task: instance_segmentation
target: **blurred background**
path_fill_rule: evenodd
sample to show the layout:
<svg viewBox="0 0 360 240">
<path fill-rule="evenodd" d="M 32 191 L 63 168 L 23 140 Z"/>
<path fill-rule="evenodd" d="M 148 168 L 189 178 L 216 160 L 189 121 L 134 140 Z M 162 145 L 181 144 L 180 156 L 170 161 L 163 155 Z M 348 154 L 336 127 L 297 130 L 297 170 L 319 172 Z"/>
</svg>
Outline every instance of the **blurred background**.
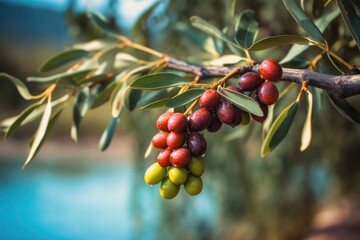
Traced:
<svg viewBox="0 0 360 240">
<path fill-rule="evenodd" d="M 23 171 L 21 167 L 27 155 L 28 141 L 36 127 L 33 123 L 23 127 L 8 140 L 0 143 L 0 239 L 250 239 L 360 239 L 360 127 L 341 117 L 324 97 L 321 111 L 314 113 L 312 144 L 307 151 L 299 152 L 300 135 L 306 111 L 301 111 L 285 142 L 265 159 L 260 159 L 261 135 L 261 126 L 255 123 L 247 130 L 224 127 L 221 132 L 214 135 L 207 134 L 208 147 L 203 191 L 199 196 L 191 197 L 182 189 L 177 197 L 170 201 L 163 200 L 158 193 L 158 186 L 148 187 L 143 180 L 144 171 L 156 158 L 156 154 L 146 160 L 143 155 L 155 130 L 156 117 L 165 110 L 137 110 L 122 119 L 115 138 L 107 151 L 101 152 L 98 148 L 98 141 L 111 115 L 107 105 L 90 112 L 83 121 L 78 145 L 70 140 L 71 108 L 63 115 L 34 161 Z M 225 27 L 232 19 L 230 12 L 232 1 L 208 0 L 159 1 L 146 18 L 142 17 L 156 2 L 148 0 L 0 0 L 0 70 L 24 80 L 29 76 L 41 76 L 36 71 L 40 64 L 50 56 L 77 42 L 84 42 L 94 38 L 94 34 L 85 19 L 85 11 L 95 11 L 104 14 L 118 31 L 134 40 L 181 59 L 186 59 L 190 56 L 208 57 L 201 47 L 202 42 L 198 37 L 201 33 L 191 30 L 187 19 L 195 14 L 220 27 Z M 279 0 L 258 0 L 254 1 L 238 1 L 237 8 L 241 10 L 249 8 L 255 11 L 261 27 L 259 37 L 280 34 L 296 34 L 299 29 Z M 0 120 L 17 114 L 29 104 L 21 99 L 14 86 L 7 82 L 0 82 Z M 280 60 L 288 50 L 288 46 L 282 46 L 263 54 Z M 357 51 L 347 53 L 348 60 L 360 66 Z M 326 34 L 329 39 L 338 32 L 331 28 Z M 359 97 L 352 97 L 348 100 L 359 105 Z M 34 93 L 38 87 L 26 83 Z"/>
</svg>

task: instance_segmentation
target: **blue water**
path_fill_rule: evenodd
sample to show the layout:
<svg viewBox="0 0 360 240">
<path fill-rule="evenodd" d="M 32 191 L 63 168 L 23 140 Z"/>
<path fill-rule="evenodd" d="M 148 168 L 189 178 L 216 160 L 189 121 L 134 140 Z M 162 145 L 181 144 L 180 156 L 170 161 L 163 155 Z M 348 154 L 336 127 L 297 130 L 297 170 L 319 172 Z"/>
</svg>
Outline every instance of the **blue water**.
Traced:
<svg viewBox="0 0 360 240">
<path fill-rule="evenodd" d="M 138 166 L 133 163 L 113 163 L 97 161 L 93 162 L 77 160 L 71 161 L 50 160 L 33 163 L 25 170 L 21 170 L 21 162 L 15 161 L 0 161 L 0 239 L 160 239 L 201 239 L 213 233 L 217 220 L 217 211 L 215 201 L 216 194 L 205 186 L 204 190 L 200 196 L 194 198 L 186 195 L 184 188 L 173 201 L 162 200 L 158 193 L 158 187 L 149 187 L 143 181 L 143 171 L 145 166 Z"/>
</svg>

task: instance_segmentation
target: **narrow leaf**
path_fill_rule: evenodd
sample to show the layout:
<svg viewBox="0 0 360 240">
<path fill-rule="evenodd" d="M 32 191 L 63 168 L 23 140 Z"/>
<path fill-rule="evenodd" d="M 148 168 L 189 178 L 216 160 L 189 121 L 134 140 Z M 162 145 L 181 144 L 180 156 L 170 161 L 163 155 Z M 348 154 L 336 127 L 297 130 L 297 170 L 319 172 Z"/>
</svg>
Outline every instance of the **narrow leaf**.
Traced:
<svg viewBox="0 0 360 240">
<path fill-rule="evenodd" d="M 297 0 L 283 0 L 283 3 L 295 20 L 303 29 L 310 37 L 312 39 L 318 42 L 325 43 L 326 41 L 321 32 L 315 24 L 305 13 L 301 8 L 301 7 Z"/>
<path fill-rule="evenodd" d="M 321 32 L 324 32 L 327 27 L 340 13 L 340 11 L 338 10 L 333 10 L 335 11 L 331 11 L 315 21 L 316 26 L 318 27 Z M 293 45 L 289 50 L 287 54 L 280 62 L 282 64 L 290 61 L 305 51 L 309 48 L 309 45 Z"/>
<path fill-rule="evenodd" d="M 140 109 L 149 109 L 154 108 L 166 106 L 164 105 L 169 102 L 172 98 L 166 98 L 164 99 L 156 100 L 156 101 L 149 103 L 141 107 Z"/>
<path fill-rule="evenodd" d="M 87 57 L 89 54 L 89 52 L 79 49 L 70 49 L 72 50 L 65 51 L 54 56 L 47 60 L 44 64 L 40 66 L 39 70 L 40 72 L 44 72 L 52 70 L 71 62 L 79 59 Z"/>
<path fill-rule="evenodd" d="M 199 97 L 205 90 L 204 89 L 194 88 L 195 89 L 190 89 L 180 94 L 173 97 L 170 101 L 165 104 L 165 106 L 169 108 L 173 108 L 177 107 L 182 106 L 193 101 Z"/>
<path fill-rule="evenodd" d="M 114 118 L 113 117 L 104 131 L 100 139 L 99 143 L 99 147 L 101 151 L 105 151 L 110 144 L 117 127 L 120 121 L 120 116 L 121 118 L 120 114 L 118 117 Z"/>
<path fill-rule="evenodd" d="M 125 99 L 125 105 L 129 111 L 133 111 L 137 107 L 138 103 L 140 100 L 143 92 L 140 90 L 134 89 L 130 89 L 128 88 Z"/>
<path fill-rule="evenodd" d="M 51 97 L 49 97 L 45 109 L 44 113 L 41 120 L 38 128 L 35 134 L 34 140 L 31 146 L 29 154 L 24 164 L 23 163 L 23 168 L 25 168 L 33 158 L 35 155 L 46 133 L 46 132 L 49 122 L 52 110 Z"/>
<path fill-rule="evenodd" d="M 301 142 L 300 151 L 305 151 L 308 147 L 310 144 L 312 136 L 312 120 L 313 102 L 313 96 L 311 92 L 307 90 L 308 108 L 307 115 L 305 121 L 301 136 Z"/>
<path fill-rule="evenodd" d="M 260 107 L 258 103 L 255 100 L 248 96 L 240 93 L 238 92 L 223 88 L 220 88 L 219 91 L 220 95 L 227 100 L 237 106 L 243 110 L 253 114 L 257 116 L 263 116 L 263 112 Z"/>
<path fill-rule="evenodd" d="M 119 35 L 113 28 L 108 21 L 104 16 L 97 13 L 91 12 L 90 11 L 87 15 L 91 21 L 91 22 L 95 28 L 96 28 L 108 36 L 117 38 Z"/>
<path fill-rule="evenodd" d="M 23 121 L 37 108 L 41 106 L 41 102 L 37 102 L 29 106 L 16 117 L 15 121 L 11 124 L 7 130 L 5 135 L 5 139 L 8 139 L 17 127 L 20 126 Z"/>
<path fill-rule="evenodd" d="M 279 115 L 274 122 L 271 127 L 268 133 L 263 142 L 261 149 L 261 156 L 264 157 L 268 155 L 284 138 L 287 134 L 290 128 L 294 118 L 299 106 L 299 102 L 295 101 L 284 109 Z"/>
<path fill-rule="evenodd" d="M 309 38 L 301 36 L 293 35 L 281 35 L 277 36 L 267 37 L 256 42 L 252 45 L 250 46 L 248 50 L 253 51 L 259 51 L 271 48 L 277 46 L 281 44 L 293 44 L 308 45 L 313 45 L 314 43 Z"/>
<path fill-rule="evenodd" d="M 80 124 L 83 118 L 87 112 L 89 108 L 89 100 L 88 102 L 89 94 L 89 89 L 86 87 L 79 91 L 74 102 L 73 107 L 73 120 L 71 130 L 71 137 L 74 142 L 78 142 L 78 134 L 80 126 Z"/>
<path fill-rule="evenodd" d="M 0 73 L 0 79 L 4 79 L 9 80 L 13 83 L 22 97 L 26 100 L 31 100 L 33 97 L 28 90 L 25 84 L 20 80 L 12 76 L 5 73 Z"/>
<path fill-rule="evenodd" d="M 29 77 L 28 76 L 27 81 L 32 82 L 51 83 L 57 81 L 61 82 L 60 81 L 64 82 L 67 81 L 73 84 L 76 84 L 76 80 L 79 80 L 83 78 L 96 69 L 85 69 L 87 70 L 82 70 L 69 73 L 70 72 L 66 72 L 58 74 L 57 74 L 47 77 Z"/>
<path fill-rule="evenodd" d="M 190 23 L 192 26 L 197 28 L 217 38 L 222 40 L 231 46 L 237 48 L 237 49 L 241 49 L 238 45 L 233 42 L 221 31 L 216 27 L 211 24 L 205 20 L 197 16 L 194 16 L 190 18 Z"/>
<path fill-rule="evenodd" d="M 235 41 L 243 48 L 248 48 L 252 45 L 256 38 L 259 30 L 259 25 L 256 19 L 255 12 L 252 10 L 243 10 L 245 11 L 241 12 L 236 22 L 235 29 Z"/>
<path fill-rule="evenodd" d="M 131 88 L 138 89 L 146 90 L 161 89 L 178 86 L 182 86 L 190 84 L 190 82 L 184 78 L 176 74 L 172 73 L 157 73 L 153 74 L 150 74 L 142 76 L 134 80 L 130 85 Z"/>
<path fill-rule="evenodd" d="M 337 0 L 338 5 L 341 11 L 342 16 L 344 21 L 352 36 L 355 40 L 359 48 L 360 48 L 360 18 L 357 14 L 356 9 L 355 11 L 355 6 L 350 6 L 352 5 L 348 2 L 350 1 L 341 0 Z"/>
<path fill-rule="evenodd" d="M 346 100 L 337 98 L 334 94 L 328 93 L 327 95 L 331 103 L 339 113 L 345 117 L 347 119 L 355 123 L 356 123 L 360 124 L 360 112 L 356 109 Z"/>
</svg>

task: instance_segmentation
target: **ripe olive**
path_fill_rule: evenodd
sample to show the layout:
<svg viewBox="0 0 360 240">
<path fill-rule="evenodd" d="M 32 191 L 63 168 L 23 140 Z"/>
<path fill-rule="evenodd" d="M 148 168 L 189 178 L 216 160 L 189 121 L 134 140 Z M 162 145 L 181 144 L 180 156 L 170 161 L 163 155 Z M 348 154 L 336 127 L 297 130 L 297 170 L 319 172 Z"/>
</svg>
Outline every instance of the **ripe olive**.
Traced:
<svg viewBox="0 0 360 240">
<path fill-rule="evenodd" d="M 273 82 L 267 81 L 266 80 L 258 89 L 258 90 L 257 94 L 259 99 L 262 103 L 267 105 L 271 105 L 277 102 L 279 95 L 278 89 L 277 88 Z"/>
<path fill-rule="evenodd" d="M 167 137 L 166 144 L 167 142 L 167 146 L 173 149 L 176 149 L 183 146 L 186 140 L 186 134 L 183 132 L 170 132 Z"/>
<path fill-rule="evenodd" d="M 156 162 L 155 161 L 146 171 L 144 177 L 145 182 L 149 185 L 154 185 L 159 183 L 165 178 L 167 171 L 167 169 L 163 167 L 162 167 Z"/>
<path fill-rule="evenodd" d="M 272 81 L 276 81 L 280 79 L 282 75 L 282 68 L 275 60 L 271 59 L 265 59 L 261 64 L 259 68 L 259 72 L 261 76 L 267 80 Z"/>
<path fill-rule="evenodd" d="M 170 149 L 169 147 L 164 149 L 158 154 L 157 160 L 158 164 L 162 167 L 166 167 L 171 165 L 170 160 L 170 155 L 172 151 L 172 149 Z"/>
<path fill-rule="evenodd" d="M 205 108 L 201 108 L 194 112 L 190 117 L 188 122 L 188 126 L 190 131 L 201 131 L 209 127 L 212 121 L 212 116 L 210 112 L 206 109 Z"/>
<path fill-rule="evenodd" d="M 188 175 L 188 171 L 186 167 L 179 167 L 171 166 L 168 171 L 168 176 L 171 182 L 177 185 L 180 185 L 185 183 L 187 179 Z"/>
<path fill-rule="evenodd" d="M 189 150 L 193 156 L 199 156 L 203 155 L 206 151 L 207 147 L 207 143 L 204 137 L 201 133 L 195 132 L 191 133 L 190 133 L 187 138 L 187 146 Z"/>
<path fill-rule="evenodd" d="M 168 124 L 168 119 L 175 113 L 173 112 L 166 112 L 159 116 L 159 117 L 156 122 L 156 124 L 157 128 L 163 131 L 169 131 L 167 124 Z"/>
<path fill-rule="evenodd" d="M 186 128 L 188 123 L 188 119 L 187 118 L 184 114 L 180 113 L 174 113 L 169 117 L 167 125 L 169 131 L 179 132 L 183 132 Z"/>
<path fill-rule="evenodd" d="M 229 102 L 227 101 L 221 101 L 218 105 L 216 111 L 217 116 L 221 122 L 226 123 L 224 124 L 230 125 L 235 122 L 237 117 L 238 111 L 237 111 L 235 106 Z"/>
<path fill-rule="evenodd" d="M 160 186 L 159 192 L 162 198 L 167 199 L 171 199 L 175 197 L 178 193 L 180 189 L 180 186 L 175 184 L 170 181 L 168 177 L 166 177 L 162 182 Z"/>
<path fill-rule="evenodd" d="M 190 151 L 186 148 L 182 147 L 182 148 L 175 149 L 170 155 L 170 160 L 171 164 L 175 166 L 180 167 L 186 166 L 186 164 L 190 161 L 192 156 L 191 155 Z"/>
<path fill-rule="evenodd" d="M 164 132 L 162 131 L 154 135 L 152 139 L 152 143 L 155 148 L 162 149 L 167 147 L 167 142 L 166 144 L 168 133 L 169 132 Z"/>
<path fill-rule="evenodd" d="M 252 72 L 247 72 L 240 77 L 238 82 L 239 84 L 240 89 L 246 91 L 252 91 L 259 87 L 262 84 L 263 80 L 258 73 Z"/>
<path fill-rule="evenodd" d="M 216 132 L 221 128 L 222 124 L 222 123 L 219 119 L 216 114 L 212 114 L 212 122 L 208 128 L 206 129 L 210 132 Z"/>
<path fill-rule="evenodd" d="M 185 182 L 184 187 L 187 193 L 191 195 L 196 195 L 200 193 L 202 191 L 203 185 L 201 177 L 194 176 L 190 174 L 188 177 L 187 181 Z"/>
<path fill-rule="evenodd" d="M 268 106 L 259 102 L 259 105 L 262 110 L 263 114 L 263 116 L 257 116 L 253 114 L 251 114 L 251 118 L 255 121 L 261 123 L 263 123 L 267 117 L 268 113 Z"/>
<path fill-rule="evenodd" d="M 199 101 L 199 105 L 204 108 L 212 108 L 216 107 L 218 103 L 220 100 L 220 95 L 216 90 L 210 89 L 208 90 L 207 90 L 200 96 Z"/>
</svg>

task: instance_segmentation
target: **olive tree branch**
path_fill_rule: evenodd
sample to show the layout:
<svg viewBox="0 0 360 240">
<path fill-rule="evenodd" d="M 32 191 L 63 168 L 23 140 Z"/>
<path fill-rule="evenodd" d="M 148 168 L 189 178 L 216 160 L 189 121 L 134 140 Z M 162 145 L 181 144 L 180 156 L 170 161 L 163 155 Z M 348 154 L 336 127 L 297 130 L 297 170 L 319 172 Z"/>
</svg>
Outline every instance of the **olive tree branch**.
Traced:
<svg viewBox="0 0 360 240">
<path fill-rule="evenodd" d="M 336 94 L 340 98 L 344 98 L 360 94 L 360 75 L 345 75 L 335 76 L 303 69 L 299 69 L 283 68 L 283 74 L 280 81 L 292 82 L 301 84 L 305 81 L 308 81 L 308 85 Z M 246 72 L 253 71 L 257 72 L 259 68 L 258 64 L 254 65 L 250 65 L 239 67 L 209 66 L 194 64 L 172 58 L 166 58 L 166 68 L 193 74 L 199 76 L 200 79 L 213 78 L 222 78 L 236 68 L 239 68 L 238 75 L 240 75 Z"/>
</svg>

